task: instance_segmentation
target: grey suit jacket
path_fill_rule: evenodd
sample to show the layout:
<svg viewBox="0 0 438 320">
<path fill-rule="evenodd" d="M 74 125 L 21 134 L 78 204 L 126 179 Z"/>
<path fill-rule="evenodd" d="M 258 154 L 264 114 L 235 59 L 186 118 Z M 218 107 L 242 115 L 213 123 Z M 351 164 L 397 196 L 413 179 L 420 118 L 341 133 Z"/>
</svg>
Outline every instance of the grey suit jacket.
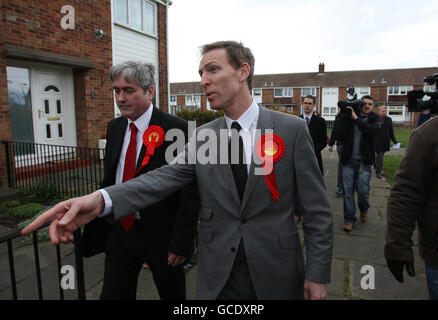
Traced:
<svg viewBox="0 0 438 320">
<path fill-rule="evenodd" d="M 198 299 L 216 299 L 226 282 L 232 268 L 240 240 L 243 239 L 246 256 L 253 285 L 259 299 L 303 299 L 303 288 L 304 278 L 319 283 L 330 283 L 330 275 L 333 240 L 333 219 L 324 184 L 314 153 L 313 144 L 304 120 L 297 117 L 260 107 L 260 112 L 257 129 L 271 129 L 283 139 L 286 145 L 286 152 L 282 159 L 274 165 L 280 199 L 273 202 L 263 175 L 254 175 L 255 169 L 262 166 L 252 163 L 243 199 L 241 203 L 233 178 L 231 167 L 227 164 L 171 164 L 142 175 L 125 183 L 106 188 L 113 202 L 114 219 L 118 219 L 140 208 L 148 206 L 164 198 L 197 177 L 201 200 L 198 267 Z M 208 152 L 202 147 L 204 140 L 196 141 L 203 128 L 214 130 L 219 144 L 221 129 L 227 129 L 224 117 L 220 118 L 199 128 L 186 146 L 186 153 L 180 154 L 186 161 L 195 154 L 187 151 Z M 294 219 L 295 204 L 300 203 L 300 210 L 303 214 L 303 228 L 306 257 L 306 265 L 303 258 L 302 245 Z"/>
</svg>

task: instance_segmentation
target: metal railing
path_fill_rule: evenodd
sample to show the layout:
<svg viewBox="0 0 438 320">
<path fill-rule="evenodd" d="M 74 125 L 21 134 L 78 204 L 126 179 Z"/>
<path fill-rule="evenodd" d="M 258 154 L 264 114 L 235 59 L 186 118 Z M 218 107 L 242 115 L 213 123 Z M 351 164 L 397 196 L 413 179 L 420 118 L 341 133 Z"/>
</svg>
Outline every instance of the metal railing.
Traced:
<svg viewBox="0 0 438 320">
<path fill-rule="evenodd" d="M 75 272 L 77 296 L 78 300 L 86 300 L 85 285 L 84 271 L 82 255 L 81 256 L 79 241 L 80 243 L 80 229 L 74 232 L 74 243 L 75 261 L 76 267 Z M 13 245 L 12 240 L 21 237 L 20 231 L 17 230 L 0 238 L 0 244 L 7 243 L 10 275 L 10 281 L 11 295 L 13 300 L 18 300 L 17 284 Z M 42 283 L 40 259 L 38 241 L 37 231 L 32 233 L 35 268 L 35 275 L 37 283 L 38 299 L 43 301 L 43 290 Z M 64 300 L 64 290 L 61 285 L 61 273 L 62 263 L 61 258 L 60 245 L 56 245 L 56 252 L 58 276 L 58 280 L 59 296 L 61 300 Z M 46 227 L 50 223 L 47 223 L 39 229 Z"/>
<path fill-rule="evenodd" d="M 29 192 L 42 191 L 55 190 L 56 195 L 61 198 L 81 196 L 89 193 L 99 188 L 103 177 L 103 165 L 104 149 L 72 147 L 11 141 L 2 141 L 5 149 L 8 184 L 10 188 L 25 190 Z M 75 272 L 77 296 L 79 300 L 85 300 L 85 286 L 83 262 L 79 244 L 81 233 L 78 229 L 74 234 Z M 0 244 L 6 243 L 7 247 L 9 264 L 12 299 L 18 300 L 16 273 L 12 241 L 22 236 L 18 230 L 0 237 Z M 37 231 L 32 233 L 35 265 L 35 271 L 38 293 L 38 299 L 43 300 L 43 292 Z M 61 258 L 60 247 L 59 244 L 56 248 L 59 293 L 60 299 L 64 300 L 64 291 L 61 287 Z"/>
<path fill-rule="evenodd" d="M 10 188 L 25 190 L 32 192 L 39 188 L 54 189 L 59 197 L 75 197 L 84 195 L 92 192 L 99 188 L 103 177 L 103 165 L 104 149 L 75 147 L 10 141 L 2 141 L 5 149 L 8 184 Z"/>
</svg>

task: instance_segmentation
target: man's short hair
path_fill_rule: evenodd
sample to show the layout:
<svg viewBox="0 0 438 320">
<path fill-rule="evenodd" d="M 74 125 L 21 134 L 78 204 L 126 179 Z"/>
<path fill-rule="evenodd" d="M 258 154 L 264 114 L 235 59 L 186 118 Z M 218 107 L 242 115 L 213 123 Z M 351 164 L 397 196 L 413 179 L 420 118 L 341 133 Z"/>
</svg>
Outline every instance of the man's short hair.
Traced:
<svg viewBox="0 0 438 320">
<path fill-rule="evenodd" d="M 138 61 L 126 61 L 113 66 L 110 70 L 111 81 L 113 81 L 123 73 L 124 80 L 129 83 L 133 83 L 139 85 L 146 92 L 149 87 L 155 85 L 154 77 L 155 67 L 151 64 Z"/>
<path fill-rule="evenodd" d="M 305 96 L 303 100 L 304 102 L 304 99 L 309 98 L 307 99 L 312 99 L 314 105 L 316 102 L 316 98 L 315 97 L 311 95 L 306 95 L 308 96 Z"/>
<path fill-rule="evenodd" d="M 229 62 L 237 70 L 244 62 L 248 63 L 250 69 L 250 73 L 247 80 L 248 86 L 251 91 L 254 72 L 255 59 L 250 49 L 246 47 L 241 43 L 233 41 L 220 41 L 208 44 L 201 47 L 201 54 L 202 56 L 212 50 L 217 49 L 225 49 L 227 53 Z"/>
<path fill-rule="evenodd" d="M 362 102 L 364 99 L 368 99 L 373 101 L 374 103 L 374 98 L 370 95 L 366 95 L 361 98 Z"/>
</svg>

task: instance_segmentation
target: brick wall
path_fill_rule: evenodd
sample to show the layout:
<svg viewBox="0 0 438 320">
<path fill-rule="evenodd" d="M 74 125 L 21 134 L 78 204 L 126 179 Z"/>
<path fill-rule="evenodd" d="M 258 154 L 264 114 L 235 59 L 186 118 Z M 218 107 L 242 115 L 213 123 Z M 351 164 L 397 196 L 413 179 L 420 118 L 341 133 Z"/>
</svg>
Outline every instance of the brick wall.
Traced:
<svg viewBox="0 0 438 320">
<path fill-rule="evenodd" d="M 168 98 L 168 93 L 169 89 L 168 82 L 168 62 L 167 31 L 167 7 L 157 2 L 158 16 L 158 46 L 159 64 L 158 68 L 159 76 L 159 87 L 160 91 L 159 93 L 160 109 L 168 112 L 168 107 L 169 103 Z"/>
<path fill-rule="evenodd" d="M 53 54 L 57 54 L 85 60 L 94 65 L 94 69 L 82 70 L 73 68 L 76 123 L 77 127 L 77 145 L 84 147 L 97 147 L 97 140 L 105 137 L 107 122 L 114 117 L 113 99 L 108 71 L 112 64 L 111 21 L 111 0 L 92 1 L 80 0 L 67 1 L 57 0 L 40 1 L 26 0 L 2 0 L 0 4 L 1 16 L 0 27 L 2 34 L 0 45 L 0 139 L 11 139 L 11 132 L 7 86 L 6 61 L 3 53 L 5 45 L 42 51 Z M 71 5 L 75 10 L 75 28 L 71 30 L 65 30 L 61 28 L 60 23 L 63 16 L 60 9 L 65 5 Z M 0 180 L 5 181 L 4 151 L 3 147 L 0 151 Z M 104 31 L 104 36 L 100 39 L 96 39 L 92 31 L 97 28 Z M 91 92 L 95 93 L 95 98 L 90 97 Z"/>
</svg>

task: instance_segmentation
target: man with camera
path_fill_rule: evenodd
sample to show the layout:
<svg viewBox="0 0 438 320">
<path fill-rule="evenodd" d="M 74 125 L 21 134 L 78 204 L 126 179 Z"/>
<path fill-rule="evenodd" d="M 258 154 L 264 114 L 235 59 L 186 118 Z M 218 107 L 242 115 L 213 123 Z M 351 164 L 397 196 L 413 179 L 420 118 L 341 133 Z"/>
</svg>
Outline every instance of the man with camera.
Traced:
<svg viewBox="0 0 438 320">
<path fill-rule="evenodd" d="M 338 136 L 343 142 L 344 146 L 341 155 L 343 187 L 344 189 L 344 231 L 348 232 L 352 231 L 354 225 L 357 220 L 356 215 L 356 208 L 354 196 L 355 189 L 358 195 L 358 205 L 360 212 L 360 221 L 364 223 L 368 220 L 369 199 L 371 170 L 369 166 L 373 165 L 375 159 L 374 142 L 374 138 L 378 131 L 380 126 L 379 116 L 372 111 L 374 106 L 373 97 L 366 95 L 359 101 L 348 103 L 341 112 L 341 116 L 339 121 Z"/>
</svg>

